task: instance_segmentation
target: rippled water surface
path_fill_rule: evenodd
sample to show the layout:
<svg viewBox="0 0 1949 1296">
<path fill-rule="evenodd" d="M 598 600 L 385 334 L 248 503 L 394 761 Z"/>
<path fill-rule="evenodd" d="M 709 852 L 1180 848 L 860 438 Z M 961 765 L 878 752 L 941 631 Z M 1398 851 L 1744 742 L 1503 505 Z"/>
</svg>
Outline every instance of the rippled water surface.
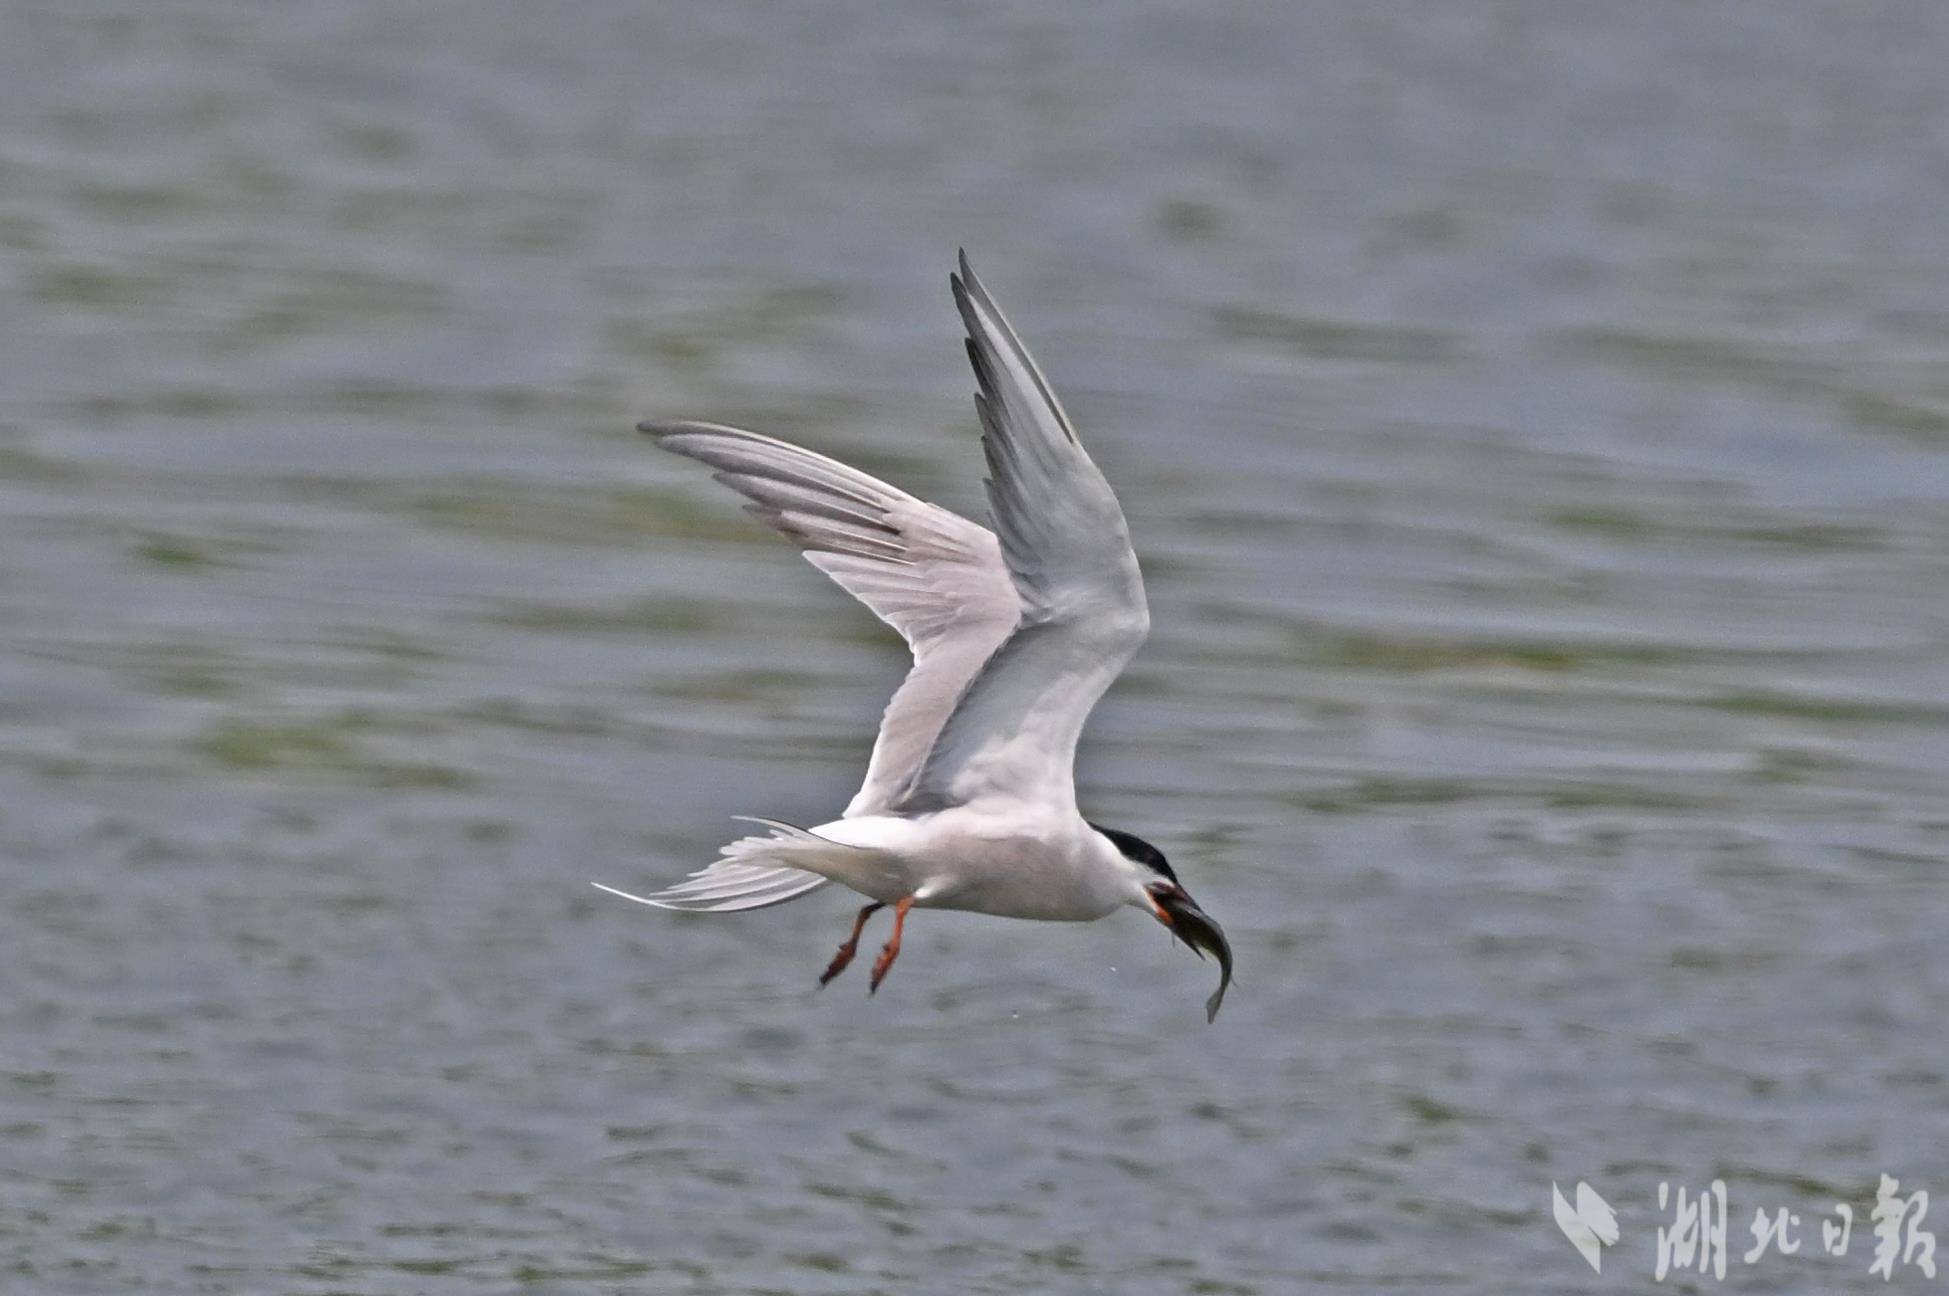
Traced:
<svg viewBox="0 0 1949 1296">
<path fill-rule="evenodd" d="M 1731 1270 L 1678 1289 L 1866 1291 L 1877 1177 L 1949 1194 L 1949 905 L 1949 10 L 1935 4 L 1042 7 L 306 3 L 27 3 L 0 14 L 0 1278 L 6 1292 L 1470 1292 L 1623 1290 L 1651 1280 L 1659 1184 L 1730 1184 Z M 964 511 L 980 509 L 975 420 L 945 273 L 963 243 L 1038 352 L 1127 506 L 1150 584 L 1155 635 L 1093 724 L 1081 771 L 1087 812 L 1158 842 L 1233 938 L 1242 982 L 1214 1027 L 1201 1018 L 1215 975 L 1134 914 L 1079 928 L 922 913 L 884 990 L 813 984 L 852 909 L 840 893 L 736 919 L 670 917 L 601 897 L 590 879 L 648 888 L 705 863 L 741 811 L 816 822 L 844 805 L 903 659 L 897 641 L 683 464 L 628 431 L 644 415 L 709 415 L 805 441 Z M 1623 1237 L 1596 1278 L 1550 1222 L 1550 1185 L 1583 1179 L 1616 1206 Z M 1759 1206 L 1800 1215 L 1802 1253 L 1740 1263 Z M 1815 1222 L 1841 1199 L 1860 1217 L 1848 1256 L 1822 1256 Z"/>
</svg>

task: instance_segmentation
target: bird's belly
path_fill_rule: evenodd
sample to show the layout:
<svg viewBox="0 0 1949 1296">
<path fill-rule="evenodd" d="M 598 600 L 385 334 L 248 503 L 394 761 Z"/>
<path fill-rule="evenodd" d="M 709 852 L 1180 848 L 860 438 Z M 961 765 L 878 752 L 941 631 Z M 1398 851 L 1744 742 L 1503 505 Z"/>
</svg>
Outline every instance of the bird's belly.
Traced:
<svg viewBox="0 0 1949 1296">
<path fill-rule="evenodd" d="M 812 830 L 822 836 L 872 850 L 832 877 L 884 904 L 912 896 L 919 907 L 950 909 L 1009 917 L 1054 921 L 1092 921 L 1115 911 L 1124 901 L 1113 876 L 1092 867 L 1060 832 L 1000 831 L 977 815 L 957 810 L 919 820 L 889 816 L 843 820 Z"/>
<path fill-rule="evenodd" d="M 1114 911 L 1117 905 L 1055 896 L 1042 896 L 1025 899 L 1011 895 L 996 895 L 975 887 L 942 898 L 932 907 L 1021 919 L 1066 922 L 1087 922 L 1099 919 Z"/>
<path fill-rule="evenodd" d="M 1033 920 L 1082 922 L 1099 919 L 1118 908 L 1121 901 L 1113 894 L 1106 894 L 1096 880 L 1060 859 L 1040 858 L 1026 851 L 1010 859 L 986 859 L 962 871 L 943 890 L 936 907 Z"/>
</svg>

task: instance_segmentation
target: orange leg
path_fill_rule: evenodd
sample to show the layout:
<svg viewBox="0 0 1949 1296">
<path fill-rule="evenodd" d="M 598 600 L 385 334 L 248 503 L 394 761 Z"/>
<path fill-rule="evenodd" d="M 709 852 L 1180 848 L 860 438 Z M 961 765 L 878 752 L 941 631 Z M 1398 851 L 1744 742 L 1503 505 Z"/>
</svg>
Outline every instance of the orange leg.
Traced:
<svg viewBox="0 0 1949 1296">
<path fill-rule="evenodd" d="M 877 959 L 870 979 L 869 993 L 875 992 L 900 952 L 902 934 L 905 916 L 915 901 L 911 895 L 898 901 L 895 906 L 895 916 L 892 934 Z"/>
<path fill-rule="evenodd" d="M 858 941 L 868 917 L 884 906 L 876 901 L 861 909 L 856 918 L 850 936 L 840 947 L 828 967 L 819 978 L 819 983 L 822 988 L 844 970 L 856 955 Z"/>
</svg>

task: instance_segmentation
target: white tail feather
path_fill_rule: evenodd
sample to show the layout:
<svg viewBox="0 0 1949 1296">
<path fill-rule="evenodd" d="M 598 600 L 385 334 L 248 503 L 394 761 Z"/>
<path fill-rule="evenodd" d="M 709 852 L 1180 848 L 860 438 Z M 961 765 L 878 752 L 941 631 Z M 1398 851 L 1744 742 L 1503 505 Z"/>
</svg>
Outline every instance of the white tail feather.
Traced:
<svg viewBox="0 0 1949 1296">
<path fill-rule="evenodd" d="M 641 904 L 677 911 L 725 913 L 753 910 L 787 902 L 814 891 L 828 879 L 789 862 L 796 852 L 802 860 L 809 845 L 826 852 L 836 845 L 792 825 L 752 816 L 736 816 L 770 828 L 769 834 L 745 836 L 721 847 L 719 860 L 693 874 L 684 882 L 647 896 L 633 894 L 601 883 L 591 883 L 601 890 Z"/>
</svg>

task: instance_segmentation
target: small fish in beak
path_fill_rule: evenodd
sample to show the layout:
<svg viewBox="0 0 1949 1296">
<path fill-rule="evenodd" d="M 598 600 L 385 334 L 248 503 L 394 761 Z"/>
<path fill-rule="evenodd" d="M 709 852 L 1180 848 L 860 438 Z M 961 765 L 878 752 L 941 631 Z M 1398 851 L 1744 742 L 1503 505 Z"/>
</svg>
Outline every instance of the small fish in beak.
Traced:
<svg viewBox="0 0 1949 1296">
<path fill-rule="evenodd" d="M 1218 958 L 1221 974 L 1220 986 L 1206 1002 L 1208 1022 L 1214 1021 L 1225 994 L 1232 980 L 1233 961 L 1228 941 L 1216 921 L 1198 907 L 1186 891 L 1177 886 L 1159 886 L 1152 889 L 1159 920 L 1185 941 L 1201 959 L 1207 952 Z"/>
</svg>

